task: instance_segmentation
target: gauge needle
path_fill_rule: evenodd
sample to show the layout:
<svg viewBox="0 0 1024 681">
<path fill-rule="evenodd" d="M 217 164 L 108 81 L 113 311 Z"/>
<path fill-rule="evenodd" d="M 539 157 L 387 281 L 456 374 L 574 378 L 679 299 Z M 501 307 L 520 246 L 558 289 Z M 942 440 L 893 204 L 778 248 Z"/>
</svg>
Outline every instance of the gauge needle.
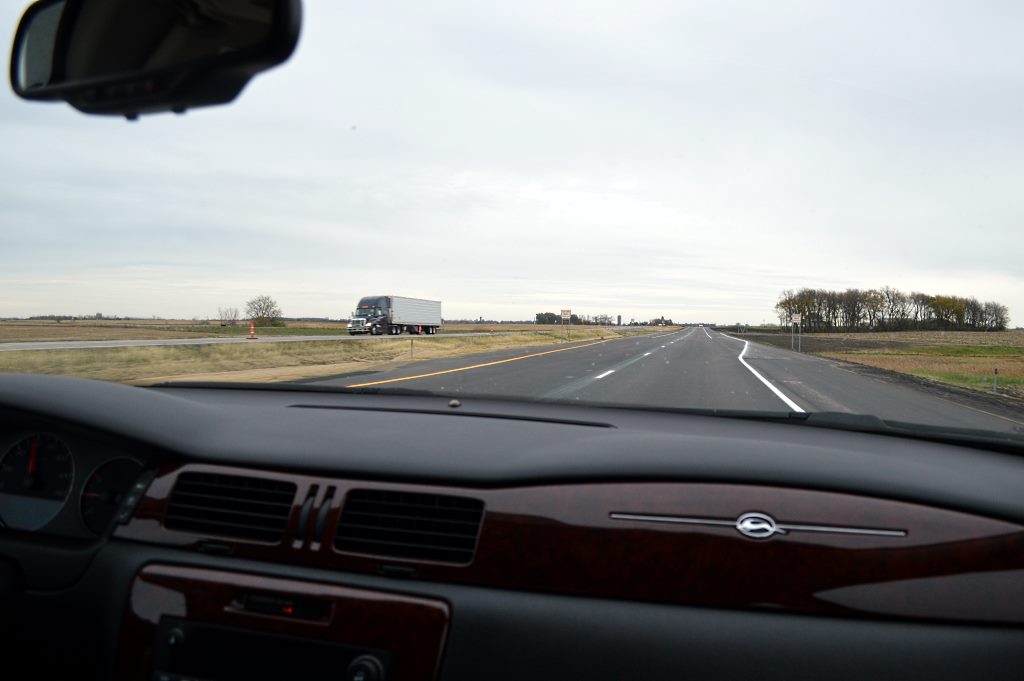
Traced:
<svg viewBox="0 0 1024 681">
<path fill-rule="evenodd" d="M 29 455 L 28 466 L 28 470 L 27 472 L 29 476 L 34 476 L 36 471 L 37 463 L 37 459 L 40 437 L 36 436 L 32 441 Z"/>
</svg>

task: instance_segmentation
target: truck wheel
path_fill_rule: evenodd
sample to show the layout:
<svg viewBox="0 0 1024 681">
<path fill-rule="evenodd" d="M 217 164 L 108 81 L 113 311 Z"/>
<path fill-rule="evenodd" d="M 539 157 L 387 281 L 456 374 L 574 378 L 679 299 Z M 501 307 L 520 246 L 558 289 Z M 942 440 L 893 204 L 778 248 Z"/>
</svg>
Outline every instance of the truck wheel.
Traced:
<svg viewBox="0 0 1024 681">
<path fill-rule="evenodd" d="M 390 333 L 393 335 L 400 335 L 402 332 L 402 327 L 398 325 L 394 325 L 390 326 Z"/>
<path fill-rule="evenodd" d="M 371 334 L 374 335 L 382 335 L 382 330 L 379 326 L 375 326 L 371 328 Z"/>
</svg>

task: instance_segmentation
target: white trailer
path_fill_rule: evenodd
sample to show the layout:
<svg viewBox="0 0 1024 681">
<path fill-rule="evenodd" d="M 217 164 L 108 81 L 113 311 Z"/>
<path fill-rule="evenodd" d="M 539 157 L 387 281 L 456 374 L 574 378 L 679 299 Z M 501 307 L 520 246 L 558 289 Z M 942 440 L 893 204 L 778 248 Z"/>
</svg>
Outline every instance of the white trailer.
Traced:
<svg viewBox="0 0 1024 681">
<path fill-rule="evenodd" d="M 407 326 L 420 326 L 435 329 L 441 326 L 441 302 L 437 301 L 396 296 L 388 296 L 391 302 L 391 319 L 393 324 Z"/>
</svg>

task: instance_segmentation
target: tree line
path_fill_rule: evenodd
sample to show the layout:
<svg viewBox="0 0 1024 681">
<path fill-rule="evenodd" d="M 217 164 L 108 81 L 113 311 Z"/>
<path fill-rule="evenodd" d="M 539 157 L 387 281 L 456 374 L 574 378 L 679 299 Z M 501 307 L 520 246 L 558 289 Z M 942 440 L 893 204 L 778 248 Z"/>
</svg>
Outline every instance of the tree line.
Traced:
<svg viewBox="0 0 1024 681">
<path fill-rule="evenodd" d="M 802 327 L 806 331 L 929 330 L 1000 331 L 1007 328 L 1009 321 L 1007 306 L 994 301 L 982 302 L 973 297 L 968 298 L 950 295 L 933 295 L 917 292 L 906 293 L 887 286 L 880 289 L 848 289 L 844 291 L 804 288 L 797 291 L 784 290 L 775 306 L 781 325 L 788 325 L 794 314 L 800 314 Z"/>
<path fill-rule="evenodd" d="M 604 314 L 591 316 L 589 315 L 578 315 L 572 312 L 570 320 L 571 325 L 602 325 L 606 326 L 613 325 L 617 322 L 611 315 Z M 563 322 L 560 314 L 552 312 L 543 312 L 535 314 L 535 323 L 539 325 L 546 324 L 562 324 Z"/>
</svg>

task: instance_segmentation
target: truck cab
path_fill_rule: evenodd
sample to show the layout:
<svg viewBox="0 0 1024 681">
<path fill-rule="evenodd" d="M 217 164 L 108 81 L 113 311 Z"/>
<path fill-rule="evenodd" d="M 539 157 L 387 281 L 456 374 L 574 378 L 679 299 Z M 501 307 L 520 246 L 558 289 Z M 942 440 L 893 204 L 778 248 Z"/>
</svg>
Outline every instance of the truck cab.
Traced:
<svg viewBox="0 0 1024 681">
<path fill-rule="evenodd" d="M 387 315 L 386 311 L 388 307 L 386 296 L 372 296 L 361 298 L 354 311 L 348 324 L 348 331 L 350 335 L 363 334 L 382 335 L 387 327 Z"/>
</svg>

